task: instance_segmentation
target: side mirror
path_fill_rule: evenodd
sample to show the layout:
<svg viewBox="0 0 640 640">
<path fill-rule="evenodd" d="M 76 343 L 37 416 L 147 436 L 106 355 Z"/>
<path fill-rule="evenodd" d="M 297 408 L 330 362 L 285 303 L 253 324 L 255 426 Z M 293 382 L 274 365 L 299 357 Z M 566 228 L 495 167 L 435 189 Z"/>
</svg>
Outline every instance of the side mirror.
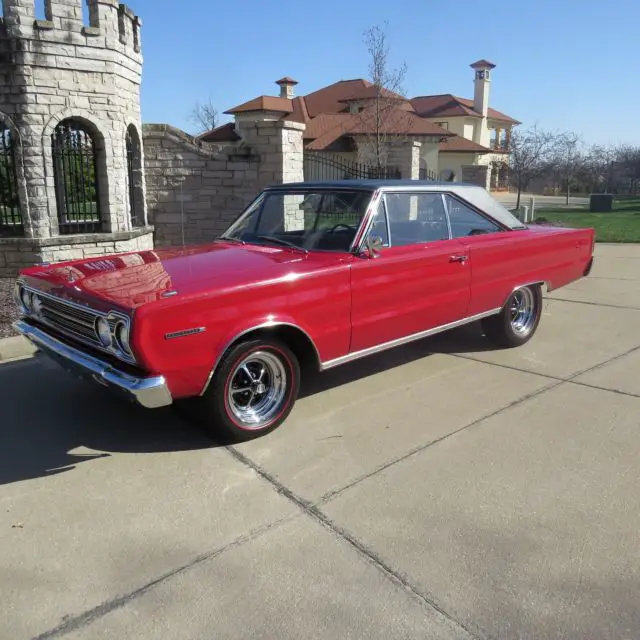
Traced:
<svg viewBox="0 0 640 640">
<path fill-rule="evenodd" d="M 381 237 L 377 236 L 373 236 L 369 235 L 366 240 L 366 245 L 368 252 L 369 258 L 376 258 L 380 256 L 380 251 L 384 245 Z"/>
</svg>

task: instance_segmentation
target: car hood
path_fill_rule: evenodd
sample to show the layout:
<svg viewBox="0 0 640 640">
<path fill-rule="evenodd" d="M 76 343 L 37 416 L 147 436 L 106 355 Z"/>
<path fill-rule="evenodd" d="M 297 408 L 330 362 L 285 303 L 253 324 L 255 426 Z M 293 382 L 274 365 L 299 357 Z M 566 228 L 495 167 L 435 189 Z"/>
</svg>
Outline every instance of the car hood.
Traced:
<svg viewBox="0 0 640 640">
<path fill-rule="evenodd" d="M 97 298 L 126 309 L 134 309 L 144 304 L 163 298 L 170 292 L 177 292 L 178 296 L 218 287 L 225 288 L 260 282 L 288 272 L 287 265 L 304 260 L 305 254 L 299 251 L 267 246 L 229 244 L 223 241 L 202 246 L 183 248 L 151 250 L 62 263 L 45 267 L 41 266 L 33 267 L 22 272 L 24 278 L 39 288 L 53 294 L 64 292 L 65 296 Z"/>
</svg>

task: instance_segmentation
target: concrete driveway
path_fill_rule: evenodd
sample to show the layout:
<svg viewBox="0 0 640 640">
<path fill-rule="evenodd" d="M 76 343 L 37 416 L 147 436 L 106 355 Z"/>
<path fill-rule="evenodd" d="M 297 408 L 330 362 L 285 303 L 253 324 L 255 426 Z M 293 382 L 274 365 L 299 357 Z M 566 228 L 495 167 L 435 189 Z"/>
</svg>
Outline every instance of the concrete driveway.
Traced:
<svg viewBox="0 0 640 640">
<path fill-rule="evenodd" d="M 41 358 L 0 366 L 0 638 L 149 639 L 260 638 L 276 639 L 409 638 L 429 639 L 474 638 L 638 638 L 640 627 L 640 246 L 601 246 L 590 278 L 552 294 L 546 301 L 542 325 L 533 341 L 518 350 L 491 350 L 476 328 L 468 328 L 324 374 L 309 382 L 290 420 L 270 437 L 232 448 L 215 447 L 174 410 L 150 412 L 120 403 L 98 388 L 76 382 Z"/>
</svg>

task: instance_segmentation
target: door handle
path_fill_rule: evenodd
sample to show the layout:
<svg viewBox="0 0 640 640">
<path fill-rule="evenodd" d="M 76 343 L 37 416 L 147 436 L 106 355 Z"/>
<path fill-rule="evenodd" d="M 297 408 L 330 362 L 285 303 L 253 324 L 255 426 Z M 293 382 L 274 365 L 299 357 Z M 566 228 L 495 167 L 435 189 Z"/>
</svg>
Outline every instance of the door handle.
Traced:
<svg viewBox="0 0 640 640">
<path fill-rule="evenodd" d="M 463 263 L 467 261 L 468 260 L 468 256 L 464 255 L 453 255 L 455 256 L 450 256 L 449 261 L 449 262 L 454 263 Z"/>
</svg>

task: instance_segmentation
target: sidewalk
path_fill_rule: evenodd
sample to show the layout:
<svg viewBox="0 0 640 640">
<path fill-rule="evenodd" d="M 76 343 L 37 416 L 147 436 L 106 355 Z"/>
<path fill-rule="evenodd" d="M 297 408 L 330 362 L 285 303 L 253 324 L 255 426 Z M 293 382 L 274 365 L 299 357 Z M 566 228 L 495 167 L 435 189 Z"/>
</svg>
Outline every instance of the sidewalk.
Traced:
<svg viewBox="0 0 640 640">
<path fill-rule="evenodd" d="M 27 339 L 22 336 L 16 336 L 12 337 L 0 339 L 0 363 L 31 357 L 35 354 L 36 349 Z"/>
</svg>

